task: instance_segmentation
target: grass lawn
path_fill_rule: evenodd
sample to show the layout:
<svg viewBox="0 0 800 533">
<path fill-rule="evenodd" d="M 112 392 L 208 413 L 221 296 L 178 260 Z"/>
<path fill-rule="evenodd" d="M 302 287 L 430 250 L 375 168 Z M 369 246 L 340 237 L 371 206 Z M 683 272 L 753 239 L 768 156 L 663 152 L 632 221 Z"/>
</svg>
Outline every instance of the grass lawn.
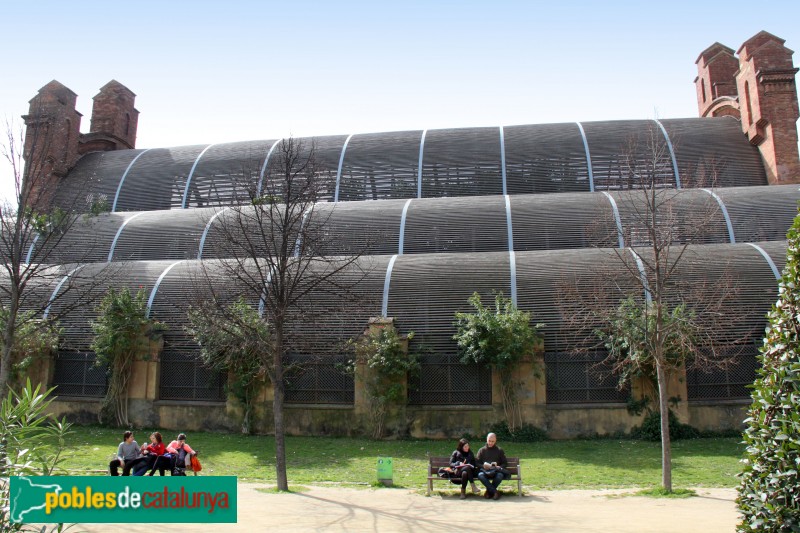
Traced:
<svg viewBox="0 0 800 533">
<path fill-rule="evenodd" d="M 535 443 L 499 442 L 508 455 L 521 457 L 524 485 L 533 490 L 579 488 L 583 489 L 653 487 L 660 483 L 660 444 L 641 440 L 599 440 L 552 441 Z M 457 441 L 410 440 L 394 441 L 378 441 L 360 438 L 287 437 L 287 460 L 290 485 L 336 484 L 369 486 L 376 481 L 376 461 L 378 456 L 394 457 L 394 485 L 423 491 L 426 483 L 426 455 L 450 455 Z M 187 443 L 200 452 L 204 475 L 236 475 L 240 481 L 275 483 L 274 439 L 270 437 L 198 432 L 188 434 Z M 673 482 L 676 487 L 735 487 L 743 446 L 734 437 L 673 442 Z M 105 469 L 121 440 L 122 430 L 76 426 L 70 438 L 63 467 L 71 472 Z M 150 430 L 134 432 L 139 444 L 146 441 Z M 164 435 L 167 443 L 175 437 L 171 432 Z M 483 443 L 473 443 L 476 452 Z M 441 489 L 447 485 L 436 483 Z"/>
</svg>

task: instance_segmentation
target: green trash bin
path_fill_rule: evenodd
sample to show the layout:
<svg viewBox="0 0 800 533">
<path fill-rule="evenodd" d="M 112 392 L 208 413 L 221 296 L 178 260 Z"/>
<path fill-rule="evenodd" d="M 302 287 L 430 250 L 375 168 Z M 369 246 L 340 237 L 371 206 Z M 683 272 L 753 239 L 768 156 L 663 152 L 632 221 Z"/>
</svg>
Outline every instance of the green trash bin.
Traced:
<svg viewBox="0 0 800 533">
<path fill-rule="evenodd" d="M 393 482 L 393 459 L 390 457 L 378 457 L 377 462 L 377 474 L 378 482 L 386 486 L 392 486 Z"/>
</svg>

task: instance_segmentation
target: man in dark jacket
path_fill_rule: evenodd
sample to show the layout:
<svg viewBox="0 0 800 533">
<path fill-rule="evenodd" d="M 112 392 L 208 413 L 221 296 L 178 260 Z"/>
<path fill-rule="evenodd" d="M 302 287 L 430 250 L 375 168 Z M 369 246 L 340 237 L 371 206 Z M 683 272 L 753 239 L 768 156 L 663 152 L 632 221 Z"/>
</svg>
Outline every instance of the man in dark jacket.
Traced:
<svg viewBox="0 0 800 533">
<path fill-rule="evenodd" d="M 486 445 L 479 450 L 476 459 L 479 470 L 478 477 L 486 488 L 485 497 L 497 500 L 499 497 L 498 487 L 504 478 L 503 471 L 507 465 L 507 460 L 504 451 L 500 447 L 496 445 L 497 439 L 495 433 L 488 433 L 486 441 Z"/>
</svg>

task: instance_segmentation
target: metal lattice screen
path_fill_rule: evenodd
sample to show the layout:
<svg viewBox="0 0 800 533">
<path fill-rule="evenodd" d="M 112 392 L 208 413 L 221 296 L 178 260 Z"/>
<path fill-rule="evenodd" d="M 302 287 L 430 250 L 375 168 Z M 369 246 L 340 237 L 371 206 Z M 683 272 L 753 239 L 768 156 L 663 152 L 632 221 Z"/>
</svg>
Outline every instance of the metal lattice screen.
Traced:
<svg viewBox="0 0 800 533">
<path fill-rule="evenodd" d="M 352 405 L 354 401 L 354 377 L 345 371 L 347 356 L 332 356 L 318 357 L 306 355 L 293 355 L 287 358 L 286 364 L 288 369 L 285 378 L 285 402 L 290 403 L 313 404 L 339 404 Z"/>
<path fill-rule="evenodd" d="M 421 367 L 419 375 L 409 380 L 409 389 L 408 394 L 409 404 L 416 405 L 492 405 L 492 373 L 490 368 L 476 365 L 467 365 L 460 362 L 457 355 L 449 354 L 434 354 L 424 355 L 420 358 Z"/>
<path fill-rule="evenodd" d="M 606 357 L 608 353 L 601 351 L 595 351 L 575 354 L 570 352 L 546 352 L 545 357 L 547 392 L 547 403 L 555 404 L 572 403 L 625 403 L 630 394 L 629 388 L 618 389 L 618 378 L 612 374 L 607 366 L 600 364 Z"/>
<path fill-rule="evenodd" d="M 733 363 L 723 368 L 706 371 L 699 369 L 687 370 L 687 393 L 689 401 L 747 399 L 751 397 L 751 392 L 747 387 L 754 382 L 759 364 L 757 358 L 758 348 L 753 344 L 742 347 L 732 347 L 728 350 L 731 356 L 736 358 Z"/>
<path fill-rule="evenodd" d="M 208 368 L 203 365 L 197 352 L 188 351 L 166 350 L 161 355 L 160 369 L 161 373 L 160 386 L 160 398 L 166 400 L 209 401 L 225 401 L 226 397 L 224 387 L 226 376 Z"/>
<path fill-rule="evenodd" d="M 94 352 L 59 351 L 55 359 L 55 368 L 52 385 L 57 387 L 56 391 L 59 396 L 94 397 L 104 397 L 107 390 L 107 382 L 106 367 L 95 366 L 96 357 Z"/>
</svg>

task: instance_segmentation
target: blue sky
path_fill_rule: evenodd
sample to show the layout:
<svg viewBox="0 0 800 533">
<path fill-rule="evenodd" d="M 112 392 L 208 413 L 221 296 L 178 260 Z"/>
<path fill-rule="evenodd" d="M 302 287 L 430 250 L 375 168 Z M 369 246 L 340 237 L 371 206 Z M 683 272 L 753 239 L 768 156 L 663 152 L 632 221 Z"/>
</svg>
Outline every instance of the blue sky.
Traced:
<svg viewBox="0 0 800 533">
<path fill-rule="evenodd" d="M 136 93 L 140 114 L 137 147 L 172 146 L 302 135 L 342 134 L 413 129 L 641 118 L 697 116 L 693 79 L 696 75 L 695 58 L 715 40 L 734 48 L 762 29 L 784 38 L 789 49 L 800 50 L 800 1 L 771 0 L 756 10 L 752 1 L 703 2 L 455 1 L 352 2 L 294 1 L 57 2 L 39 1 L 0 1 L 5 51 L 0 57 L 0 117 L 18 120 L 39 88 L 55 78 L 78 94 L 78 109 L 83 115 L 82 131 L 88 131 L 92 98 L 105 83 L 115 78 Z M 12 177 L 7 167 L 0 164 L 0 188 L 6 190 Z"/>
</svg>

